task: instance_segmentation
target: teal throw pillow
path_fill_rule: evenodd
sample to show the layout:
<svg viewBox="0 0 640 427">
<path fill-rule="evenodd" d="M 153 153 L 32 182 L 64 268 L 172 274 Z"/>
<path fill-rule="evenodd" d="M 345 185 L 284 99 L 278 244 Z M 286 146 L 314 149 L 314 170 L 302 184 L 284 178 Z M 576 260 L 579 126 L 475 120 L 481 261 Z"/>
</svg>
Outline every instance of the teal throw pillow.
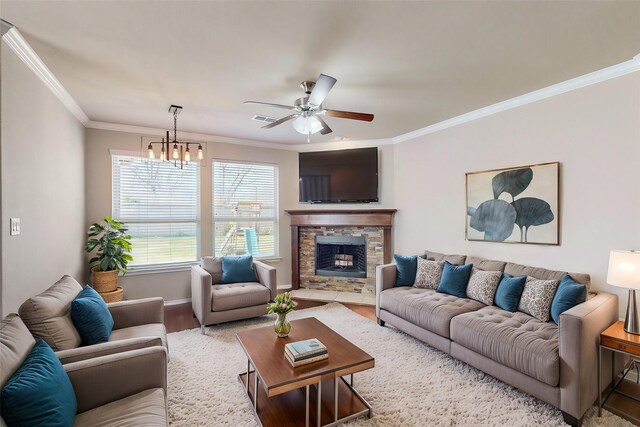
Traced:
<svg viewBox="0 0 640 427">
<path fill-rule="evenodd" d="M 445 293 L 462 298 L 467 298 L 466 290 L 472 270 L 474 264 L 461 265 L 463 266 L 454 265 L 446 261 L 443 270 L 440 282 L 437 289 L 437 292 Z"/>
<path fill-rule="evenodd" d="M 417 267 L 417 256 L 408 256 L 394 255 L 397 270 L 395 286 L 397 287 L 402 286 L 413 286 L 416 277 Z"/>
<path fill-rule="evenodd" d="M 585 284 L 576 283 L 569 274 L 566 274 L 559 284 L 551 305 L 550 312 L 552 320 L 557 324 L 559 324 L 560 314 L 572 308 L 577 305 L 586 301 L 587 292 Z"/>
<path fill-rule="evenodd" d="M 494 298 L 495 305 L 509 312 L 516 312 L 517 310 L 520 299 L 524 290 L 526 280 L 526 276 L 520 276 L 514 277 L 506 273 L 503 273 Z"/>
<path fill-rule="evenodd" d="M 73 425 L 77 408 L 76 397 L 70 380 L 61 363 L 53 351 L 44 340 L 39 339 L 23 363 L 12 375 L 2 389 L 0 396 L 0 414 L 8 426 L 30 426 L 69 427 Z"/>
<path fill-rule="evenodd" d="M 250 255 L 243 255 L 239 256 L 222 256 L 222 275 L 219 283 L 223 284 L 247 282 L 255 282 L 257 281 L 253 266 L 253 257 Z"/>
<path fill-rule="evenodd" d="M 80 292 L 72 302 L 70 315 L 73 323 L 82 339 L 83 345 L 91 345 L 108 342 L 114 323 L 113 319 L 105 302 L 99 294 L 91 287 L 86 285 L 84 289 Z"/>
</svg>

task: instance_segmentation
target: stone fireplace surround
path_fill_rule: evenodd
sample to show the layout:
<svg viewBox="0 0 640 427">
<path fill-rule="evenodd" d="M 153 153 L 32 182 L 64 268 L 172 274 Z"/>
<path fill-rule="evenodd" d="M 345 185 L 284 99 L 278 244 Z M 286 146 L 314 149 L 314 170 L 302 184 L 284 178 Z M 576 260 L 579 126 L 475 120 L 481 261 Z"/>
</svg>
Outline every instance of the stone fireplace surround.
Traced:
<svg viewBox="0 0 640 427">
<path fill-rule="evenodd" d="M 292 289 L 308 289 L 346 292 L 375 295 L 375 266 L 391 262 L 392 253 L 391 248 L 391 240 L 392 222 L 395 209 L 373 209 L 371 210 L 290 210 L 286 211 L 291 217 L 292 283 Z M 366 254 L 366 278 L 316 275 L 316 240 L 317 236 L 361 236 L 365 238 Z"/>
</svg>

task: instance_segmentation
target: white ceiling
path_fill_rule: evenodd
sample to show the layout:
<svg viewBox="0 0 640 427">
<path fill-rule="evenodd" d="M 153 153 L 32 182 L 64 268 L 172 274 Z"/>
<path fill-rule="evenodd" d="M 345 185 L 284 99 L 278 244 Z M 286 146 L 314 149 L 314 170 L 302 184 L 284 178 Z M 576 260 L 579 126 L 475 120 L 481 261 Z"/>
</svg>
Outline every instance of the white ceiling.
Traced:
<svg viewBox="0 0 640 427">
<path fill-rule="evenodd" d="M 389 1 L 385 2 L 153 1 L 2 1 L 1 17 L 17 26 L 21 33 L 93 121 L 169 129 L 173 123 L 167 107 L 174 103 L 185 107 L 178 121 L 179 130 L 238 138 L 289 144 L 305 143 L 306 137 L 295 132 L 289 123 L 269 130 L 260 129 L 261 123 L 249 119 L 255 114 L 283 117 L 288 111 L 243 104 L 245 99 L 290 104 L 303 93 L 297 84 L 325 72 L 339 80 L 323 104 L 327 108 L 375 113 L 373 123 L 326 118 L 334 132 L 326 136 L 313 135 L 312 142 L 327 142 L 339 137 L 355 140 L 393 137 L 507 99 L 628 60 L 640 52 L 640 2 L 409 2 Z"/>
</svg>

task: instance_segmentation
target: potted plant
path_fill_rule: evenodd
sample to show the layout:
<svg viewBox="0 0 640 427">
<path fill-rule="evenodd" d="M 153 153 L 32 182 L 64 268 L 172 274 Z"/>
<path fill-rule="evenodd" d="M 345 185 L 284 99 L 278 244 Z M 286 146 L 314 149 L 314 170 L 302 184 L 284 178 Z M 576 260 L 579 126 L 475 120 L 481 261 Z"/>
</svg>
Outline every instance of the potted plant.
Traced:
<svg viewBox="0 0 640 427">
<path fill-rule="evenodd" d="M 130 254 L 131 248 L 130 236 L 127 232 L 127 227 L 121 222 L 110 217 L 104 217 L 104 224 L 95 223 L 90 226 L 88 230 L 88 240 L 85 246 L 85 252 L 90 253 L 97 249 L 94 257 L 89 260 L 93 278 L 93 285 L 95 290 L 102 293 L 115 291 L 117 289 L 118 277 L 118 272 L 126 273 L 128 262 L 134 260 Z"/>
<path fill-rule="evenodd" d="M 291 325 L 286 316 L 289 312 L 293 311 L 297 305 L 297 303 L 291 299 L 290 291 L 285 293 L 276 295 L 274 302 L 267 304 L 267 309 L 268 313 L 277 313 L 277 318 L 274 327 L 275 332 L 278 337 L 287 337 L 291 329 Z"/>
</svg>

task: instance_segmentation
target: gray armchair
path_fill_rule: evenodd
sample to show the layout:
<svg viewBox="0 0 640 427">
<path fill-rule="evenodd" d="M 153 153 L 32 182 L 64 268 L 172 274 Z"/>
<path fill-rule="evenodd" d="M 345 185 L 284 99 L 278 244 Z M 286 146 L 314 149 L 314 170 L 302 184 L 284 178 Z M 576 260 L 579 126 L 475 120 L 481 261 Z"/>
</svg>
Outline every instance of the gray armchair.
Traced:
<svg viewBox="0 0 640 427">
<path fill-rule="evenodd" d="M 201 325 L 201 332 L 205 334 L 205 326 L 260 316 L 266 314 L 266 304 L 274 299 L 277 293 L 276 269 L 261 262 L 254 260 L 253 266 L 258 281 L 226 284 L 219 283 L 222 272 L 222 265 L 221 258 L 203 257 L 201 265 L 192 267 L 191 272 L 192 307 L 195 315 Z"/>
<path fill-rule="evenodd" d="M 81 346 L 81 339 L 70 318 L 70 309 L 72 301 L 82 289 L 81 285 L 71 277 L 65 275 L 47 290 L 25 301 L 19 308 L 19 315 L 35 339 L 42 338 L 51 346 L 63 364 L 126 351 L 156 346 L 167 347 L 166 332 L 164 325 L 164 302 L 162 298 L 150 298 L 125 301 L 106 304 L 114 321 L 114 326 L 108 342 L 93 345 Z"/>
<path fill-rule="evenodd" d="M 118 425 L 127 426 L 168 426 L 166 406 L 167 374 L 167 353 L 165 348 L 161 346 L 150 347 L 92 358 L 63 365 L 73 387 L 77 402 L 77 412 L 74 426 Z M 17 314 L 9 314 L 0 324 L 0 388 L 4 385 L 15 371 L 20 367 L 35 344 L 35 339 Z M 5 425 L 1 420 L 0 425 Z"/>
</svg>

